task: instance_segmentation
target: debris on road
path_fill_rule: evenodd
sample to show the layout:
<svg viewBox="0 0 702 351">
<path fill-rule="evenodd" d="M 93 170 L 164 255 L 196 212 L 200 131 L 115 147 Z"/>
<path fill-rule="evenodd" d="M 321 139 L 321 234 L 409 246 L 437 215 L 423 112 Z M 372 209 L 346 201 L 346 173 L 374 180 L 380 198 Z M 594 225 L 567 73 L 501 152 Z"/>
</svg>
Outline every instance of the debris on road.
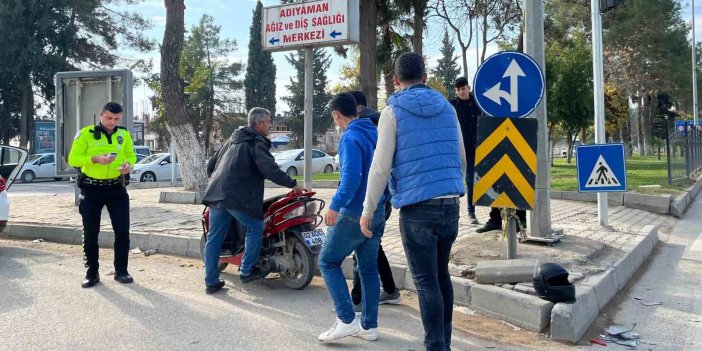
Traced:
<svg viewBox="0 0 702 351">
<path fill-rule="evenodd" d="M 142 250 L 138 247 L 135 248 L 131 250 L 130 249 L 130 253 L 135 254 L 141 254 L 142 252 Z"/>
<path fill-rule="evenodd" d="M 590 342 L 603 346 L 607 346 L 607 343 L 603 340 L 605 339 L 599 338 L 590 338 Z"/>
<path fill-rule="evenodd" d="M 156 253 L 156 249 L 150 249 L 148 250 L 147 250 L 143 252 L 144 256 L 149 256 Z"/>
<path fill-rule="evenodd" d="M 664 303 L 659 301 L 660 302 L 641 302 L 641 304 L 645 306 L 650 306 L 661 305 Z"/>
<path fill-rule="evenodd" d="M 622 326 L 611 326 L 605 330 L 608 335 L 601 335 L 603 341 L 608 342 L 612 342 L 620 345 L 625 346 L 632 348 L 636 348 L 640 341 L 640 334 L 632 331 L 636 327 L 636 323 L 634 323 L 631 328 L 629 328 Z"/>
<path fill-rule="evenodd" d="M 33 240 L 33 243 L 40 243 L 44 242 L 44 239 L 37 239 Z"/>
</svg>

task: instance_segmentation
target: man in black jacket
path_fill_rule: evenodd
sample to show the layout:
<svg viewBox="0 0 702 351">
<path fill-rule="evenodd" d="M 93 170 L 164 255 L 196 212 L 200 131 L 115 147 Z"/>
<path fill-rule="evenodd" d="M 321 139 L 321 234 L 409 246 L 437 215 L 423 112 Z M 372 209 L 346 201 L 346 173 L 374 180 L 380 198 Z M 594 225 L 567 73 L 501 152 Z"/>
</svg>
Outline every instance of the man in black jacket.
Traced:
<svg viewBox="0 0 702 351">
<path fill-rule="evenodd" d="M 264 180 L 268 179 L 279 185 L 292 188 L 294 192 L 301 192 L 301 187 L 278 166 L 269 151 L 271 143 L 267 138 L 272 122 L 270 111 L 257 107 L 250 110 L 248 114 L 248 126 L 237 129 L 232 135 L 210 159 L 207 164 L 207 171 L 211 178 L 201 202 L 210 207 L 210 225 L 204 252 L 206 293 L 211 294 L 221 289 L 225 282 L 219 279 L 218 263 L 222 244 L 233 219 L 239 222 L 246 230 L 245 250 L 240 268 L 240 279 L 243 284 L 265 277 L 269 272 L 255 266 L 259 263 L 259 256 L 264 225 L 263 220 L 263 206 Z"/>
<path fill-rule="evenodd" d="M 475 207 L 472 203 L 474 176 L 474 166 L 476 145 L 477 129 L 477 123 L 481 113 L 470 90 L 468 80 L 464 77 L 458 77 L 454 84 L 456 95 L 455 99 L 450 100 L 451 105 L 455 108 L 461 129 L 466 157 L 467 166 L 465 179 L 467 188 L 467 194 L 469 221 L 470 224 L 480 224 L 475 215 Z"/>
</svg>

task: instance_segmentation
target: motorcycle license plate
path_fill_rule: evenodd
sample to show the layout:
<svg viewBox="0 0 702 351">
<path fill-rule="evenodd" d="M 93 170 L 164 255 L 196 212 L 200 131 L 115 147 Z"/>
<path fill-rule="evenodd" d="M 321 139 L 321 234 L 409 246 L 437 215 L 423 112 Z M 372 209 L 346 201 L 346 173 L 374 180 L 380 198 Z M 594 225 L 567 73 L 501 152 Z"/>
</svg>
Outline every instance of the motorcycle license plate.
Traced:
<svg viewBox="0 0 702 351">
<path fill-rule="evenodd" d="M 322 229 L 315 229 L 314 231 L 310 231 L 301 233 L 301 234 L 305 241 L 305 244 L 310 248 L 317 245 L 323 245 L 326 240 L 326 235 Z"/>
</svg>

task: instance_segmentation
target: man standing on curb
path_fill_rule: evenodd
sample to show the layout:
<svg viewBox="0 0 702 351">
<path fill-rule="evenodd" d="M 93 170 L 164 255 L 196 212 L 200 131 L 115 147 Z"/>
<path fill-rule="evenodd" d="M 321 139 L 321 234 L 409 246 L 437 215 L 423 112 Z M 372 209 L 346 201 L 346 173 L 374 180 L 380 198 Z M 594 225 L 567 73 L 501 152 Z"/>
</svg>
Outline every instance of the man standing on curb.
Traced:
<svg viewBox="0 0 702 351">
<path fill-rule="evenodd" d="M 325 223 L 328 227 L 327 239 L 319 258 L 319 267 L 335 307 L 336 321 L 330 329 L 318 336 L 320 341 L 327 342 L 354 335 L 370 341 L 377 340 L 377 321 L 380 286 L 377 263 L 378 250 L 385 224 L 384 209 L 381 205 L 371 216 L 368 232 L 362 232 L 358 224 L 363 207 L 370 167 L 377 139 L 377 128 L 368 118 L 356 118 L 356 102 L 352 94 L 348 93 L 336 94 L 330 103 L 333 119 L 343 132 L 339 146 L 339 152 L 342 164 L 339 186 L 331 202 L 325 217 Z M 346 281 L 341 269 L 341 265 L 346 257 L 354 251 L 357 259 L 357 267 L 362 285 L 362 311 L 360 320 L 356 319 Z M 380 195 L 375 202 L 376 206 L 384 200 Z"/>
<path fill-rule="evenodd" d="M 451 105 L 455 108 L 460 125 L 465 149 L 467 165 L 465 181 L 466 181 L 467 195 L 468 219 L 469 223 L 475 225 L 479 224 L 475 214 L 475 207 L 473 203 L 474 164 L 475 158 L 477 127 L 477 123 L 481 113 L 472 94 L 468 81 L 465 77 L 458 77 L 454 83 L 456 98 L 450 101 Z"/>
<path fill-rule="evenodd" d="M 115 102 L 108 102 L 101 111 L 99 124 L 81 129 L 75 137 L 68 158 L 68 164 L 80 170 L 76 181 L 81 191 L 79 209 L 83 224 L 83 244 L 84 262 L 87 272 L 81 287 L 88 288 L 100 283 L 99 270 L 99 257 L 98 235 L 100 231 L 101 214 L 103 207 L 107 207 L 115 236 L 114 245 L 114 256 L 115 280 L 124 284 L 134 282 L 128 271 L 129 239 L 130 216 L 129 209 L 129 197 L 126 190 L 132 165 L 137 161 L 131 136 L 127 129 L 118 125 L 122 117 L 122 106 Z"/>
<path fill-rule="evenodd" d="M 237 129 L 232 135 L 210 159 L 207 164 L 207 171 L 211 176 L 201 203 L 210 207 L 210 226 L 204 252 L 206 293 L 211 294 L 220 290 L 224 285 L 224 281 L 219 278 L 220 274 L 218 264 L 222 245 L 231 224 L 234 219 L 246 228 L 244 253 L 240 269 L 240 281 L 245 284 L 265 277 L 271 271 L 266 267 L 259 267 L 260 250 L 264 228 L 263 213 L 264 179 L 268 179 L 279 185 L 291 188 L 296 193 L 303 191 L 297 182 L 280 169 L 270 152 L 271 141 L 266 138 L 272 125 L 271 112 L 263 108 L 255 107 L 248 112 L 248 126 Z"/>
<path fill-rule="evenodd" d="M 380 198 L 390 177 L 393 208 L 400 208 L 400 231 L 406 256 L 419 297 L 420 313 L 425 332 L 424 343 L 427 350 L 449 350 L 451 341 L 453 302 L 453 290 L 448 269 L 451 247 L 457 236 L 459 215 L 459 197 L 464 195 L 464 184 L 466 161 L 463 140 L 455 110 L 442 95 L 425 85 L 427 74 L 422 56 L 415 53 L 402 53 L 395 62 L 395 82 L 403 89 L 388 99 L 388 106 L 382 112 L 378 128 L 378 143 L 371 167 L 369 181 L 360 222 L 361 230 L 367 235 L 371 234 L 370 226 Z"/>
</svg>

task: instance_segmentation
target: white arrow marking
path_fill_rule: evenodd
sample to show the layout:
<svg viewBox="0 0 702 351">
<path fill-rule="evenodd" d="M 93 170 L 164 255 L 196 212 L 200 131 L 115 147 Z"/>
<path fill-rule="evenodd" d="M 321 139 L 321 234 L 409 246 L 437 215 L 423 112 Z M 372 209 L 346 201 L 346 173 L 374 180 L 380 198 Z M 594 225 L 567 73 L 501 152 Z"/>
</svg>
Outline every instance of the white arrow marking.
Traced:
<svg viewBox="0 0 702 351">
<path fill-rule="evenodd" d="M 518 112 L 518 76 L 527 77 L 516 61 L 513 59 L 503 75 L 502 78 L 510 77 L 510 93 L 500 89 L 501 82 L 499 82 L 483 94 L 485 96 L 499 105 L 501 105 L 501 98 L 504 98 L 510 105 L 511 112 Z"/>
</svg>

